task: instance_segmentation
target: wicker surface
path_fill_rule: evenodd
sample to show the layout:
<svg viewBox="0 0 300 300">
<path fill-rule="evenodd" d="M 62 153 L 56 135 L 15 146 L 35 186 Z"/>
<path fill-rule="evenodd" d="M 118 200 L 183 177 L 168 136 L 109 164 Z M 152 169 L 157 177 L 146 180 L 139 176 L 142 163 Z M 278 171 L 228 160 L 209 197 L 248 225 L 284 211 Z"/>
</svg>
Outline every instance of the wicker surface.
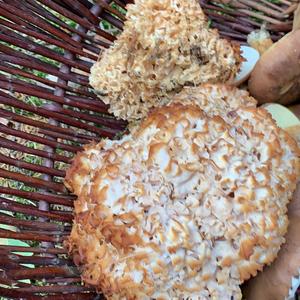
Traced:
<svg viewBox="0 0 300 300">
<path fill-rule="evenodd" d="M 74 197 L 67 192 L 62 182 L 67 167 L 72 157 L 82 146 L 93 140 L 98 141 L 104 137 L 113 137 L 127 126 L 124 122 L 114 120 L 107 112 L 107 107 L 97 99 L 88 86 L 88 73 L 92 63 L 96 60 L 101 48 L 109 46 L 115 40 L 115 35 L 122 27 L 124 18 L 122 10 L 129 1 L 121 0 L 116 1 L 64 0 L 0 0 L 0 93 L 0 223 L 14 227 L 0 227 L 0 295 L 7 298 L 40 299 L 40 295 L 49 295 L 44 299 L 95 299 L 95 293 L 88 288 L 80 285 L 80 275 L 61 244 L 70 232 Z M 257 1 L 231 1 L 232 8 L 209 1 L 200 1 L 212 20 L 212 25 L 220 30 L 222 35 L 244 42 L 249 32 L 260 27 L 260 20 L 267 21 L 268 28 L 272 30 L 273 38 L 277 39 L 290 29 L 292 12 L 295 6 L 292 1 L 283 0 L 276 4 L 271 4 L 267 1 L 258 1 L 262 3 L 268 3 L 264 9 L 257 7 Z M 28 245 L 3 245 L 6 239 L 23 240 Z M 264 13 L 258 15 L 252 8 L 258 9 Z"/>
<path fill-rule="evenodd" d="M 247 39 L 247 35 L 252 31 L 260 28 L 264 24 L 267 30 L 270 31 L 272 39 L 275 41 L 281 38 L 281 37 L 292 29 L 292 23 L 293 13 L 297 7 L 299 0 L 288 1 L 284 0 L 275 0 L 277 1 L 263 0 L 259 1 L 253 0 L 222 0 L 212 1 L 200 0 L 200 2 L 205 11 L 212 21 L 212 26 L 218 29 L 222 36 L 230 38 L 244 43 Z"/>
</svg>

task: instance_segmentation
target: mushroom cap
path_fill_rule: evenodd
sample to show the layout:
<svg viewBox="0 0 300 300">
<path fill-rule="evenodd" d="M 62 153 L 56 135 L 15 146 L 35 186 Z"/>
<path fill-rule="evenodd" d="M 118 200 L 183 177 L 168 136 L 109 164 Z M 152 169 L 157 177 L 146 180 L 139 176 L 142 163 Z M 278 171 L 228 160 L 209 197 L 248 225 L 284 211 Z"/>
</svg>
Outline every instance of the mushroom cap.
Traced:
<svg viewBox="0 0 300 300">
<path fill-rule="evenodd" d="M 213 83 L 230 81 L 238 71 L 241 61 L 239 46 L 220 38 L 217 30 L 210 29 L 205 16 L 197 0 L 136 0 L 134 4 L 128 5 L 127 20 L 124 25 L 124 29 L 112 46 L 101 54 L 98 62 L 91 68 L 90 83 L 105 103 L 110 105 L 110 110 L 116 117 L 131 121 L 140 119 L 147 115 L 150 109 L 164 103 L 185 85 L 197 85 L 207 82 Z"/>
<path fill-rule="evenodd" d="M 300 29 L 291 32 L 277 42 L 266 51 L 256 65 L 250 77 L 249 84 L 249 90 L 252 96 L 253 96 L 261 103 L 274 102 L 278 102 L 282 104 L 288 104 L 299 99 L 300 95 Z"/>
<path fill-rule="evenodd" d="M 169 105 L 155 109 L 141 124 L 139 129 L 117 141 L 105 140 L 98 144 L 91 144 L 76 156 L 65 180 L 66 184 L 78 197 L 75 203 L 75 218 L 68 244 L 75 262 L 82 270 L 82 278 L 86 283 L 94 286 L 109 299 L 232 299 L 241 299 L 240 284 L 275 258 L 283 241 L 287 226 L 286 206 L 292 195 L 299 172 L 299 150 L 294 141 L 283 131 L 277 127 L 270 115 L 264 109 L 255 107 L 256 101 L 245 92 L 233 88 L 207 85 L 201 88 L 185 88 Z"/>
</svg>

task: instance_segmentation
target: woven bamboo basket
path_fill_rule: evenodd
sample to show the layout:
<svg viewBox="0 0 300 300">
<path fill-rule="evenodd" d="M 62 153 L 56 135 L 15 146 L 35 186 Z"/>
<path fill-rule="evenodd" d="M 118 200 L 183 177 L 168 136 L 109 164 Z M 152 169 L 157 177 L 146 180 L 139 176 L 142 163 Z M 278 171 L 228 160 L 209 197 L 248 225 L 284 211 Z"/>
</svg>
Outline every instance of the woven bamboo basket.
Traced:
<svg viewBox="0 0 300 300">
<path fill-rule="evenodd" d="M 125 7 L 129 0 L 102 0 L 98 1 L 86 0 L 0 0 L 0 200 L 0 298 L 9 299 L 60 299 L 100 299 L 92 289 L 81 284 L 80 275 L 63 246 L 63 242 L 70 232 L 72 221 L 72 208 L 75 197 L 69 194 L 63 184 L 66 169 L 75 153 L 85 144 L 106 137 L 112 138 L 126 129 L 126 123 L 114 119 L 107 111 L 107 106 L 98 99 L 89 86 L 88 77 L 90 68 L 97 59 L 101 49 L 109 46 L 121 30 L 125 17 Z M 211 20 L 211 25 L 219 29 L 222 36 L 242 42 L 246 42 L 247 34 L 265 23 L 274 40 L 281 38 L 292 27 L 292 16 L 297 1 L 286 0 L 270 1 L 266 0 L 212 1 L 201 0 L 200 3 Z"/>
</svg>

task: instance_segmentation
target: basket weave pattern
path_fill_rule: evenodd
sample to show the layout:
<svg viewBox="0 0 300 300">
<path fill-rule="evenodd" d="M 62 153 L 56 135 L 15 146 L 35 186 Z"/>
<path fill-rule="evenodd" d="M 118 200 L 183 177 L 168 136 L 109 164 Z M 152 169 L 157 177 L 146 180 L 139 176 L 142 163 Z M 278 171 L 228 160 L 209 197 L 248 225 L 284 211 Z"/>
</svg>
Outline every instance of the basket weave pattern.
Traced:
<svg viewBox="0 0 300 300">
<path fill-rule="evenodd" d="M 75 153 L 80 150 L 83 145 L 106 137 L 111 138 L 126 128 L 126 122 L 115 120 L 107 111 L 108 107 L 99 100 L 89 87 L 88 79 L 89 69 L 97 59 L 101 49 L 109 46 L 116 39 L 115 34 L 123 28 L 125 5 L 133 1 L 121 0 L 110 1 L 72 0 L 0 0 L 0 212 L 0 295 L 8 298 L 39 299 L 43 295 L 47 299 L 92 299 L 99 297 L 91 289 L 80 284 L 80 274 L 62 246 L 71 229 L 74 196 L 69 194 L 63 184 L 66 169 Z M 296 2 L 283 0 L 275 4 L 268 1 L 208 1 L 200 0 L 201 4 L 212 21 L 212 26 L 218 28 L 222 36 L 245 42 L 248 33 L 261 26 L 261 21 L 267 22 L 267 28 L 271 30 L 274 41 L 291 29 L 291 18 Z M 3 242 L 18 240 L 27 243 L 22 246 Z M 225 5 L 219 2 L 231 2 Z"/>
</svg>

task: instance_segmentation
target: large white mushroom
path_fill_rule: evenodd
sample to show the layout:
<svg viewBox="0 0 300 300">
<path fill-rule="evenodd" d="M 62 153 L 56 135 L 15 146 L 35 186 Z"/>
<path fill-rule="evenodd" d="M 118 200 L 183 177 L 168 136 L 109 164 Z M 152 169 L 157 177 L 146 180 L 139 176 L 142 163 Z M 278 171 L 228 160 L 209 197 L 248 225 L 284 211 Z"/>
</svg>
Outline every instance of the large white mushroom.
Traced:
<svg viewBox="0 0 300 300">
<path fill-rule="evenodd" d="M 269 113 L 262 108 L 256 108 L 256 101 L 245 92 L 231 87 L 206 85 L 199 88 L 186 88 L 167 106 L 157 108 L 144 120 L 134 134 L 127 135 L 118 141 L 105 140 L 100 143 L 87 146 L 85 150 L 77 155 L 66 176 L 66 185 L 79 197 L 75 204 L 75 219 L 68 243 L 76 264 L 80 266 L 83 280 L 103 292 L 107 299 L 158 299 L 162 300 L 175 299 L 207 299 L 238 300 L 242 297 L 239 285 L 274 260 L 283 242 L 287 227 L 287 204 L 291 198 L 299 175 L 299 149 L 293 139 L 277 126 Z"/>
</svg>

